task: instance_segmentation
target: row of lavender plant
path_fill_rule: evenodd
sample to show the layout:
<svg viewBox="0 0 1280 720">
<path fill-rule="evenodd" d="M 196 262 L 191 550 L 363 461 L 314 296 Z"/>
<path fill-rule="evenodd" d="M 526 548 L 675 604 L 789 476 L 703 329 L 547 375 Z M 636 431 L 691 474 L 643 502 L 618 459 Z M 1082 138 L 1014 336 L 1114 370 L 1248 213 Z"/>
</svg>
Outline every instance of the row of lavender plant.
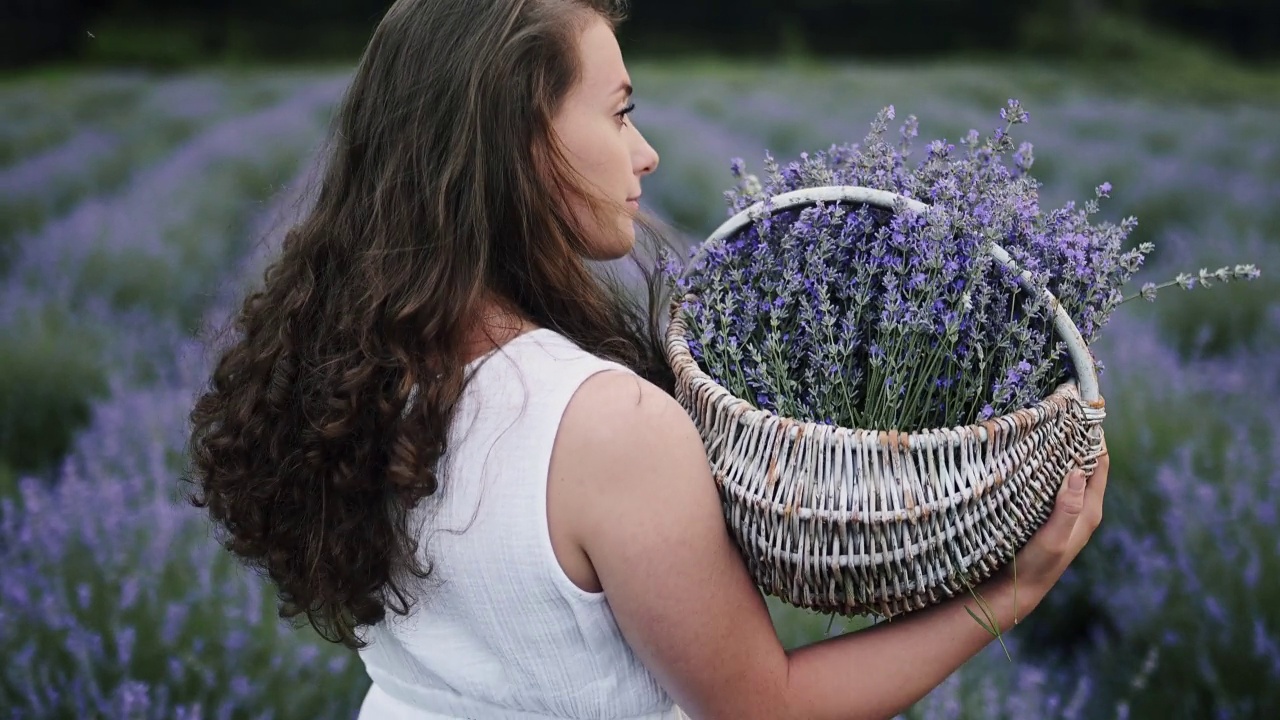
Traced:
<svg viewBox="0 0 1280 720">
<path fill-rule="evenodd" d="M 108 193 L 129 179 L 130 169 L 153 162 L 181 142 L 213 124 L 275 102 L 285 89 L 276 77 L 252 78 L 240 83 L 218 82 L 210 76 L 182 76 L 147 84 L 145 77 L 108 79 L 95 91 L 82 87 L 80 96 L 63 107 L 47 98 L 27 123 L 16 122 L 9 128 L 12 160 L 0 169 L 0 269 L 15 235 L 36 229 L 46 219 L 66 211 L 82 198 Z M 60 141 L 49 145 L 21 135 L 34 133 L 37 127 L 46 133 L 66 133 Z M 15 108 L 20 118 L 26 114 Z"/>
<path fill-rule="evenodd" d="M 216 125 L 166 156 L 162 161 L 135 174 L 119 192 L 84 200 L 66 215 L 46 223 L 37 233 L 21 238 L 5 289 L 10 298 L 32 291 L 72 307 L 92 296 L 124 300 L 124 305 L 143 304 L 160 313 L 204 292 L 210 279 L 226 269 L 226 255 L 241 252 L 246 241 L 224 223 L 241 197 L 242 187 L 271 181 L 308 149 L 335 93 L 335 84 L 331 81 L 305 84 L 284 101 L 262 111 L 241 115 Z M 131 283 L 169 282 L 174 293 L 130 287 Z M 6 302 L 7 317 L 21 304 Z M 141 267 L 148 278 L 127 270 Z M 131 302 L 131 294 L 147 302 Z"/>
<path fill-rule="evenodd" d="M 0 128 L 0 168 L 9 168 L 28 158 L 45 153 L 69 141 L 90 126 L 113 132 L 128 132 L 131 124 L 148 122 L 147 116 L 154 113 L 197 120 L 206 114 L 220 112 L 225 102 L 245 109 L 269 103 L 296 88 L 299 80 L 316 74 L 307 72 L 238 74 L 225 72 L 205 72 L 166 76 L 159 76 L 143 71 L 114 71 L 87 73 L 43 73 L 24 78 L 20 76 L 0 80 L 0 114 L 6 121 Z"/>
<path fill-rule="evenodd" d="M 217 546 L 200 514 L 178 500 L 175 481 L 182 469 L 185 417 L 208 362 L 207 348 L 169 321 L 167 331 L 116 339 L 151 358 L 152 377 L 145 388 L 117 366 L 110 395 L 94 404 L 93 417 L 51 483 L 28 476 L 21 481 L 19 495 L 0 504 L 0 652 L 17 660 L 0 673 L 0 703 L 15 717 L 171 718 L 176 717 L 349 717 L 364 689 L 350 653 L 338 652 L 277 621 L 273 599 L 261 579 L 241 569 Z M 155 193 L 182 186 L 197 191 L 180 209 L 147 204 L 144 192 L 119 198 L 117 229 L 130 228 L 125 208 L 149 212 L 160 225 L 147 243 L 117 234 L 117 251 L 156 255 L 196 284 L 194 297 L 207 299 L 201 325 L 220 325 L 232 305 L 231 294 L 278 240 L 292 196 L 286 193 L 251 228 L 228 222 L 228 210 L 252 203 L 253 187 L 245 182 L 219 182 L 218 170 L 251 162 L 285 164 L 299 168 L 287 188 L 300 187 L 309 168 L 300 158 L 319 138 L 321 111 L 334 100 L 339 79 L 303 88 L 293 98 L 267 112 L 239 118 L 194 141 L 149 174 L 167 182 L 142 185 Z M 42 299 L 85 305 L 77 294 L 85 284 L 51 278 L 41 284 L 39 271 L 82 264 L 73 238 L 62 237 L 61 253 L 31 253 L 20 267 L 31 307 L 39 304 L 41 286 L 65 291 Z M 182 252 L 158 239 L 181 231 L 240 253 L 234 263 L 222 263 L 221 273 L 186 262 Z M 97 302 L 96 310 L 119 329 L 122 310 Z M 259 239 L 270 230 L 264 243 L 233 242 L 232 233 Z M 317 692 L 297 694 L 299 687 L 316 688 Z M 158 313 L 134 311 L 158 321 Z M 135 220 L 135 231 L 149 229 Z"/>
<path fill-rule="evenodd" d="M 185 422 L 197 373 L 174 363 L 151 389 L 127 389 L 96 405 L 92 422 L 62 466 L 55 486 L 28 477 L 21 484 L 19 497 L 0 500 L 0 651 L 8 660 L 0 670 L 0 716 L 11 718 L 93 717 L 110 719 L 351 717 L 365 687 L 354 658 L 288 627 L 276 618 L 274 598 L 261 579 L 234 564 L 214 541 L 201 517 L 173 497 L 174 481 L 181 469 Z M 176 343 L 151 350 L 195 357 L 199 352 Z"/>
<path fill-rule="evenodd" d="M 109 368 L 116 378 L 144 379 L 154 371 L 149 343 L 134 339 L 189 329 L 214 282 L 245 247 L 245 195 L 263 195 L 284 176 L 312 141 L 336 91 L 332 79 L 301 83 L 287 99 L 269 108 L 216 123 L 159 161 L 136 172 L 118 192 L 84 199 L 66 214 L 47 222 L 34 233 L 21 235 L 0 289 L 0 331 L 12 339 L 0 351 L 0 462 L 29 469 L 56 458 L 64 449 L 69 430 L 84 420 L 88 397 L 105 391 Z"/>
</svg>

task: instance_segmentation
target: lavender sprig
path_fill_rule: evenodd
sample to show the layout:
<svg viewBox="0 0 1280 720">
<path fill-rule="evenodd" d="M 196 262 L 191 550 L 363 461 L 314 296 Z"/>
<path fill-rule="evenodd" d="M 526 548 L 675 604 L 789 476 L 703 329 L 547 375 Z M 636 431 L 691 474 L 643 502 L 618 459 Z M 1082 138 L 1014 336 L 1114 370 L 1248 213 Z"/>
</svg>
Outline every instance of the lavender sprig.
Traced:
<svg viewBox="0 0 1280 720">
<path fill-rule="evenodd" d="M 766 153 L 762 174 L 749 173 L 741 158 L 730 163 L 736 186 L 724 195 L 731 213 L 763 203 L 749 228 L 705 251 L 677 284 L 678 293 L 698 296 L 685 306 L 691 351 L 704 370 L 734 393 L 759 407 L 791 417 L 854 427 L 912 430 L 968 424 L 1033 404 L 1075 373 L 1063 343 L 1055 336 L 1051 292 L 1091 344 L 1125 297 L 1121 291 L 1155 248 L 1148 242 L 1124 249 L 1138 221 L 1098 222 L 1099 203 L 1115 190 L 1103 182 L 1086 203 L 1042 211 L 1038 183 L 1030 174 L 1035 152 L 1030 143 L 1014 143 L 1012 131 L 1031 117 L 1015 99 L 999 112 L 1002 123 L 986 138 L 973 129 L 956 144 L 933 140 L 918 161 L 908 162 L 918 130 L 917 118 L 909 116 L 891 142 L 892 105 L 877 114 L 863 143 L 832 146 L 783 165 Z M 792 190 L 831 185 L 854 185 L 889 190 L 928 204 L 927 212 L 830 204 L 775 212 L 767 199 Z M 1257 269 L 1244 265 L 1175 280 L 1184 286 L 1246 278 Z M 990 246 L 998 243 L 1031 278 L 1029 290 L 1016 283 L 1016 272 L 993 261 Z M 1141 295 L 1150 297 L 1163 286 L 1147 285 Z"/>
<path fill-rule="evenodd" d="M 1257 279 L 1261 274 L 1260 270 L 1252 264 L 1240 264 L 1230 267 L 1221 267 L 1212 272 L 1202 268 L 1197 275 L 1180 273 L 1172 280 L 1157 284 L 1149 282 L 1143 284 L 1139 293 L 1125 297 L 1119 302 L 1121 304 L 1140 297 L 1148 301 L 1154 301 L 1159 290 L 1175 286 L 1188 290 L 1198 287 L 1210 288 L 1216 282 L 1224 284 L 1235 281 L 1247 281 Z"/>
</svg>

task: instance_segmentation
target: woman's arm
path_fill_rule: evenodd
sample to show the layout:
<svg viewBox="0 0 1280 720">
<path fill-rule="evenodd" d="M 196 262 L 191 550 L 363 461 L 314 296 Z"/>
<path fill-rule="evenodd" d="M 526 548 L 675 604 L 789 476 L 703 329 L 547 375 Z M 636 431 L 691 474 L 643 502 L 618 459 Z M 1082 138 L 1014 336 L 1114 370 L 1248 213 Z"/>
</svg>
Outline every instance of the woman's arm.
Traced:
<svg viewBox="0 0 1280 720">
<path fill-rule="evenodd" d="M 925 696 L 994 638 L 966 612 L 966 606 L 979 617 L 986 617 L 972 597 L 961 597 L 872 628 L 831 638 L 793 651 L 790 655 L 788 693 L 791 718 L 892 718 Z M 988 610 L 995 616 L 1003 633 L 1015 624 L 1013 583 L 1002 577 L 977 588 Z M 1044 590 L 1027 588 L 1019 577 L 1017 618 L 1024 618 L 1043 596 Z"/>
<path fill-rule="evenodd" d="M 608 372 L 593 377 L 582 386 L 566 411 L 556 441 L 550 477 L 573 497 L 572 535 L 590 560 L 627 642 L 683 708 L 696 719 L 824 720 L 892 717 L 923 697 L 993 639 L 965 610 L 965 603 L 982 616 L 972 599 L 959 599 L 868 629 L 786 652 L 778 640 L 762 596 L 754 584 L 728 532 L 700 438 L 685 410 L 661 390 L 630 375 Z M 1107 468 L 1104 457 L 1086 491 L 1064 489 L 1052 518 L 1018 557 L 1017 617 L 1029 614 L 1083 546 L 1100 519 Z M 978 589 L 1005 631 L 1014 625 L 1013 584 L 1001 575 Z"/>
</svg>

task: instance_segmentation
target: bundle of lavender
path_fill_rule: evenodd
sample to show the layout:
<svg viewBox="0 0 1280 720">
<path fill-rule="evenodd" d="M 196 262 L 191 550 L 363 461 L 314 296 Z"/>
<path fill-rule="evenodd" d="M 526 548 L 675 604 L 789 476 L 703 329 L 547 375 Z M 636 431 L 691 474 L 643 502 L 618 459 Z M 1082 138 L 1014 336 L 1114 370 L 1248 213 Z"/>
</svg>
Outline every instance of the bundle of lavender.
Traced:
<svg viewBox="0 0 1280 720">
<path fill-rule="evenodd" d="M 1144 286 L 1129 298 L 1122 291 L 1154 248 L 1148 243 L 1124 249 L 1137 221 L 1100 222 L 1098 202 L 1112 191 L 1105 182 L 1087 203 L 1041 212 L 1030 144 L 1015 146 L 1009 131 L 1029 116 L 1014 100 L 1000 112 L 1005 125 L 984 139 L 974 130 L 957 146 L 934 140 L 918 163 L 907 163 L 918 122 L 908 118 L 894 146 L 885 138 L 893 108 L 880 112 L 863 144 L 836 146 L 781 168 L 768 157 L 764 181 L 733 162 L 738 187 L 727 194 L 733 216 L 699 247 L 687 267 L 669 264 L 677 294 L 667 335 L 667 357 L 676 375 L 676 395 L 701 431 L 729 526 L 759 587 L 787 602 L 819 611 L 892 617 L 970 590 L 1010 560 L 1049 516 L 1061 480 L 1076 463 L 1091 469 L 1102 444 L 1099 426 L 1106 415 L 1097 384 L 1098 365 L 1089 348 L 1119 304 L 1175 284 L 1186 287 L 1258 277 L 1250 264 Z"/>
<path fill-rule="evenodd" d="M 1129 298 L 1121 292 L 1154 247 L 1149 243 L 1122 249 L 1138 221 L 1130 217 L 1117 224 L 1095 221 L 1099 199 L 1109 197 L 1110 183 L 1099 185 L 1094 199 L 1042 213 L 1029 142 L 1016 147 L 1009 130 L 1030 119 L 1016 100 L 999 112 L 1006 125 L 984 139 L 974 130 L 957 146 L 933 140 L 917 165 L 907 163 L 919 123 L 911 116 L 901 128 L 896 147 L 885 138 L 893 107 L 880 111 L 863 145 L 838 145 L 781 168 L 767 157 L 764 180 L 746 172 L 740 159 L 732 164 L 738 187 L 725 194 L 735 213 L 762 202 L 752 226 L 722 242 L 704 245 L 678 282 L 679 295 L 693 295 L 683 306 L 690 353 L 704 371 L 735 395 L 778 415 L 846 427 L 910 430 L 965 425 L 1027 407 L 1043 398 L 1073 374 L 1062 341 L 1053 334 L 1053 309 L 1041 291 L 1047 288 L 1077 325 L 1086 342 L 1093 343 L 1116 306 L 1136 296 L 1154 299 L 1158 289 L 1176 284 L 1186 288 L 1257 277 L 1259 270 L 1248 264 L 1187 275 L 1159 286 L 1149 283 Z M 770 199 L 788 191 L 831 186 L 860 186 L 893 192 L 929 204 L 927 213 L 831 203 L 771 213 Z M 1016 273 L 992 259 L 990 244 L 1002 245 L 1020 269 L 1030 273 L 1036 293 L 1015 282 Z M 1003 160 L 1013 150 L 1011 167 Z"/>
</svg>

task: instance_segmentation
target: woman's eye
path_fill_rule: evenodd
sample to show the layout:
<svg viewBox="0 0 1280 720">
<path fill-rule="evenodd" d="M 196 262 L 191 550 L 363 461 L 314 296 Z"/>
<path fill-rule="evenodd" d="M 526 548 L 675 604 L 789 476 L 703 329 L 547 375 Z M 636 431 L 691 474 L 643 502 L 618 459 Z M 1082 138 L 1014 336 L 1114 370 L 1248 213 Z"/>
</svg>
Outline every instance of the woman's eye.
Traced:
<svg viewBox="0 0 1280 720">
<path fill-rule="evenodd" d="M 625 121 L 627 115 L 634 111 L 636 106 L 634 102 L 632 102 L 623 109 L 617 115 L 621 120 Z"/>
</svg>

